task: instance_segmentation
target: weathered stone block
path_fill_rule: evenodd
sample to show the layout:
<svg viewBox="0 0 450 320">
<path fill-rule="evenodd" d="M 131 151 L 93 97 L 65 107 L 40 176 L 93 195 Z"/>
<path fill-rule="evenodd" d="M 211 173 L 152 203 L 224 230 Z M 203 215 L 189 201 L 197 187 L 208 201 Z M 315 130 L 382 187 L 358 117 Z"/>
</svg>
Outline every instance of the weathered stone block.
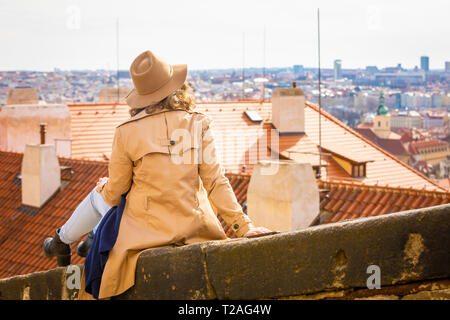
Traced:
<svg viewBox="0 0 450 320">
<path fill-rule="evenodd" d="M 417 293 L 409 295 L 403 297 L 402 300 L 450 300 L 450 289 L 444 289 L 442 290 L 428 291 L 424 291 Z"/>
<path fill-rule="evenodd" d="M 206 248 L 206 262 L 211 283 L 219 299 L 251 299 L 289 296 L 331 290 L 350 288 L 366 288 L 368 276 L 367 269 L 369 265 L 378 265 L 381 271 L 380 280 L 381 286 L 414 281 L 421 279 L 444 278 L 450 275 L 449 259 L 450 227 L 449 207 L 445 205 L 423 210 L 419 210 L 314 227 L 305 230 L 280 234 L 257 239 L 211 244 Z"/>
<path fill-rule="evenodd" d="M 258 238 L 203 242 L 182 247 L 157 249 L 143 253 L 138 261 L 135 286 L 116 299 L 266 299 L 287 297 L 303 299 L 360 298 L 378 297 L 414 299 L 448 299 L 448 280 L 450 276 L 450 232 L 450 204 L 436 207 L 313 227 L 299 231 L 294 231 Z M 0 279 L 0 299 L 76 299 L 77 290 L 67 290 L 67 267 L 57 269 L 4 279 Z M 372 275 L 367 273 L 367 267 L 376 264 L 380 269 L 380 280 L 381 290 L 367 288 L 367 279 Z"/>
<path fill-rule="evenodd" d="M 62 298 L 62 292 L 64 284 L 64 280 L 65 268 L 58 268 L 43 272 L 38 272 L 29 274 L 0 280 L 0 299 L 15 300 L 58 300 Z"/>
<path fill-rule="evenodd" d="M 140 257 L 137 264 L 136 271 L 135 286 L 116 298 L 119 299 L 211 299 L 215 298 L 214 293 L 209 286 L 204 259 L 204 253 L 203 249 L 209 242 L 189 245 L 183 247 L 156 249 L 143 253 Z"/>
</svg>

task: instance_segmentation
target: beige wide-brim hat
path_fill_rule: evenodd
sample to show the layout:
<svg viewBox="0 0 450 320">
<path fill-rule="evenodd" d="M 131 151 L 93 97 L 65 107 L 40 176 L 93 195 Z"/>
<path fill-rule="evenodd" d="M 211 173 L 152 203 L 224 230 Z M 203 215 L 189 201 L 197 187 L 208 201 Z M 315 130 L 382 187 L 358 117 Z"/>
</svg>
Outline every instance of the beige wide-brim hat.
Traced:
<svg viewBox="0 0 450 320">
<path fill-rule="evenodd" d="M 131 65 L 130 72 L 134 87 L 125 98 L 127 103 L 132 109 L 141 108 L 154 104 L 162 100 L 174 92 L 182 86 L 186 79 L 187 75 L 187 65 L 183 64 L 179 65 L 170 65 L 158 57 L 150 51 L 145 51 L 136 58 Z"/>
</svg>

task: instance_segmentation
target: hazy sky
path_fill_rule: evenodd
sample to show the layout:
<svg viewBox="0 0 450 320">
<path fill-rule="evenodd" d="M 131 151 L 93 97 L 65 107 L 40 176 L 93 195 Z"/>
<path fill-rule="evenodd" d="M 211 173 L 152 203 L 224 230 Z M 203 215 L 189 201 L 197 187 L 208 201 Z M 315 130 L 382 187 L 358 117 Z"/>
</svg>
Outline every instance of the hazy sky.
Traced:
<svg viewBox="0 0 450 320">
<path fill-rule="evenodd" d="M 393 66 L 400 63 L 409 69 L 419 64 L 420 55 L 429 55 L 431 68 L 443 69 L 445 61 L 450 61 L 450 0 L 325 0 L 321 1 L 279 0 L 162 0 L 155 1 L 120 0 L 0 0 L 0 70 L 51 70 L 55 67 L 62 69 L 115 69 L 117 65 L 116 44 L 116 22 L 119 18 L 119 68 L 128 69 L 133 59 L 142 51 L 150 49 L 170 63 L 187 63 L 190 69 L 222 68 L 247 66 L 262 67 L 264 62 L 264 28 L 266 32 L 265 67 L 286 66 L 301 64 L 307 67 L 317 67 L 317 7 L 321 10 L 321 59 L 323 67 L 332 67 L 334 59 L 342 59 L 343 68 L 354 68 L 375 65 L 379 67 Z M 245 37 L 245 58 L 243 53 L 244 33 Z"/>
</svg>

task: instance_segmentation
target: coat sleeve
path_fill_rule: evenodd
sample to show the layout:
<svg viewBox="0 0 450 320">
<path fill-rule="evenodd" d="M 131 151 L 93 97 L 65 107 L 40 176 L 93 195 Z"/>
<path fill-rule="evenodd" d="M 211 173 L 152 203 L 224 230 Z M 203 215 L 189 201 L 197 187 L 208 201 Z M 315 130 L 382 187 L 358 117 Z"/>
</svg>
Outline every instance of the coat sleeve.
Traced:
<svg viewBox="0 0 450 320">
<path fill-rule="evenodd" d="M 115 131 L 113 142 L 111 155 L 108 168 L 109 174 L 109 178 L 107 182 L 101 186 L 97 187 L 96 189 L 102 196 L 105 202 L 112 206 L 116 206 L 120 204 L 121 199 L 121 195 L 128 191 L 129 187 L 131 186 L 132 178 L 133 162 L 128 156 L 124 147 L 125 145 L 121 133 L 120 126 Z"/>
<path fill-rule="evenodd" d="M 214 136 L 210 127 L 211 121 L 209 117 L 204 117 L 202 127 L 202 158 L 199 167 L 199 174 L 203 184 L 208 194 L 210 200 L 219 213 L 227 224 L 232 227 L 238 237 L 242 236 L 253 226 L 249 217 L 243 212 L 242 208 L 238 202 L 228 179 L 225 175 L 224 169 L 219 162 L 217 158 Z"/>
</svg>

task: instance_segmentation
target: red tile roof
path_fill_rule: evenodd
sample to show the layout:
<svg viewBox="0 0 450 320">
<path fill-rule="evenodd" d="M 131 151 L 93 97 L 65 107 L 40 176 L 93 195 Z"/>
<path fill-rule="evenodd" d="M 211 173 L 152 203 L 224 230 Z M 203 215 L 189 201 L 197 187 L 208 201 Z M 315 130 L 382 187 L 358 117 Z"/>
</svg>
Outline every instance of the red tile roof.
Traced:
<svg viewBox="0 0 450 320">
<path fill-rule="evenodd" d="M 76 159 L 80 159 L 104 161 L 109 159 L 114 133 L 115 127 L 123 121 L 129 118 L 129 106 L 122 104 L 73 104 L 68 105 L 71 115 L 72 139 L 72 157 Z"/>
<path fill-rule="evenodd" d="M 247 191 L 250 180 L 251 175 L 248 173 L 239 174 L 233 173 L 227 173 L 226 175 L 229 180 L 238 201 L 243 208 L 244 212 L 246 212 L 247 206 Z M 234 231 L 222 218 L 219 213 L 218 218 L 227 236 L 231 238 L 235 238 L 237 237 Z"/>
<path fill-rule="evenodd" d="M 56 259 L 49 259 L 44 256 L 42 250 L 43 239 L 48 236 L 52 236 L 55 230 L 65 222 L 79 203 L 90 191 L 99 177 L 107 175 L 107 163 L 103 161 L 95 161 L 73 160 L 60 158 L 60 165 L 72 167 L 73 173 L 68 170 L 62 170 L 62 180 L 69 183 L 59 192 L 35 215 L 31 215 L 18 210 L 21 206 L 21 194 L 19 174 L 23 154 L 17 153 L 0 151 L 0 278 L 50 269 L 56 267 Z M 320 208 L 330 214 L 325 223 L 367 216 L 377 215 L 450 202 L 450 193 L 434 192 L 419 190 L 371 186 L 344 182 L 334 183 L 327 183 L 320 181 L 320 188 L 330 190 L 327 197 L 322 199 Z M 246 198 L 250 177 L 250 173 L 226 173 L 231 185 L 240 204 L 246 209 Z M 219 215 L 218 217 L 227 235 L 232 238 L 236 236 L 232 229 L 227 225 Z M 82 263 L 83 259 L 75 254 L 77 242 L 71 246 L 73 253 L 72 263 Z"/>
<path fill-rule="evenodd" d="M 450 203 L 450 192 L 428 191 L 409 188 L 403 188 L 384 186 L 377 186 L 358 184 L 347 182 L 326 182 L 322 180 L 317 180 L 319 188 L 322 190 L 321 195 L 320 209 L 322 213 L 321 215 L 326 217 L 322 222 L 322 224 L 363 217 L 382 215 L 408 210 L 433 206 Z M 227 174 L 234 191 L 240 204 L 246 209 L 246 195 L 250 180 L 251 175 L 247 174 Z M 229 237 L 235 237 L 230 227 L 220 218 L 219 219 L 223 226 Z"/>
<path fill-rule="evenodd" d="M 364 137 L 372 142 L 384 150 L 395 156 L 402 155 L 409 155 L 408 151 L 405 148 L 401 139 L 386 139 L 380 138 L 375 134 L 371 128 L 361 128 L 359 127 L 354 130 Z"/>
<path fill-rule="evenodd" d="M 95 185 L 99 177 L 108 176 L 108 164 L 104 161 L 97 161 L 75 160 L 60 158 L 60 165 L 72 168 L 72 172 L 68 169 L 62 171 L 61 178 L 65 186 L 41 208 L 37 213 L 33 210 L 28 210 L 29 214 L 21 211 L 21 180 L 17 177 L 20 173 L 23 154 L 17 153 L 0 151 L 0 278 L 57 268 L 56 259 L 49 259 L 44 256 L 42 249 L 43 240 L 49 236 L 53 236 L 56 229 L 62 226 L 79 204 Z M 245 205 L 246 195 L 249 179 L 249 175 L 228 175 L 239 202 Z M 72 263 L 76 264 L 83 263 L 84 259 L 76 254 L 77 242 L 72 245 Z M 228 237 L 236 237 L 235 233 L 223 220 L 219 215 L 218 217 Z"/>
<path fill-rule="evenodd" d="M 431 191 L 383 186 L 358 185 L 353 183 L 343 182 L 338 183 L 319 181 L 319 188 L 329 191 L 322 194 L 320 206 L 322 214 L 326 218 L 322 223 L 328 223 L 357 218 L 371 216 L 376 216 L 396 212 L 433 206 L 437 205 L 450 203 L 450 192 Z"/>
<path fill-rule="evenodd" d="M 259 159 L 257 148 L 261 141 L 267 138 L 270 147 L 271 127 L 271 102 L 244 101 L 240 102 L 231 102 L 198 103 L 197 110 L 213 117 L 219 154 L 219 158 L 228 172 L 240 173 L 244 167 L 247 172 L 251 172 L 255 159 Z M 431 190 L 443 190 L 434 182 L 368 140 L 326 112 L 322 110 L 322 144 L 327 145 L 333 145 L 336 149 L 351 150 L 353 155 L 362 155 L 374 161 L 367 164 L 367 177 L 361 180 L 365 184 L 388 184 L 392 186 L 404 187 L 425 188 Z M 128 118 L 128 107 L 124 105 L 115 105 L 75 104 L 69 106 L 72 116 L 73 146 L 73 156 L 77 158 L 106 159 L 110 154 L 115 125 Z M 308 152 L 314 150 L 314 143 L 316 149 L 319 142 L 318 114 L 318 107 L 306 102 L 305 111 L 305 132 L 307 137 L 294 141 L 281 137 L 280 146 L 290 144 L 290 148 L 282 150 L 288 153 L 292 151 Z M 352 178 L 336 163 L 324 157 L 322 162 L 328 165 L 328 180 L 333 181 L 345 181 Z M 244 114 L 244 110 L 256 110 L 264 120 L 259 123 L 253 123 Z M 327 170 L 321 170 L 325 175 Z"/>
<path fill-rule="evenodd" d="M 450 191 L 450 178 L 443 178 L 445 179 L 440 179 L 438 182 L 439 185 L 449 191 Z"/>
<path fill-rule="evenodd" d="M 334 144 L 336 148 L 341 147 L 347 148 L 354 153 L 363 154 L 374 161 L 367 164 L 367 176 L 363 179 L 354 180 L 355 183 L 359 182 L 368 185 L 375 185 L 380 184 L 398 187 L 412 187 L 416 189 L 421 189 L 425 187 L 428 190 L 444 190 L 435 183 L 409 166 L 374 144 L 326 112 L 322 111 L 323 118 L 322 123 L 322 142 L 325 144 Z M 311 140 L 318 144 L 318 107 L 307 102 L 305 110 L 305 130 Z M 339 181 L 339 178 L 327 179 L 333 181 Z"/>
<path fill-rule="evenodd" d="M 68 170 L 62 170 L 62 180 L 70 182 L 50 200 L 34 216 L 17 210 L 21 207 L 21 189 L 19 176 L 23 154 L 17 153 L 0 151 L 0 278 L 32 272 L 50 269 L 57 267 L 56 260 L 45 258 L 42 249 L 43 240 L 48 236 L 53 236 L 56 229 L 62 225 L 70 216 L 76 207 L 95 185 L 97 178 L 108 175 L 107 163 L 103 162 L 73 160 L 60 158 L 60 166 L 71 166 L 73 173 Z M 78 242 L 72 244 L 72 263 L 80 263 L 84 260 L 75 253 Z"/>
<path fill-rule="evenodd" d="M 431 148 L 446 148 L 448 151 L 448 144 L 447 142 L 436 139 L 429 139 L 431 140 L 416 141 L 412 141 L 409 145 L 409 149 L 412 154 L 419 154 L 421 150 Z"/>
<path fill-rule="evenodd" d="M 210 115 L 214 120 L 214 127 L 218 141 L 218 148 L 222 148 L 222 160 L 226 169 L 233 172 L 239 172 L 242 166 L 249 158 L 248 148 L 258 143 L 256 138 L 263 136 L 263 128 L 270 140 L 271 116 L 272 103 L 246 102 L 220 102 L 215 103 L 199 103 L 197 109 Z M 396 158 L 359 134 L 326 112 L 322 110 L 322 143 L 351 151 L 353 155 L 362 155 L 375 161 L 367 163 L 367 177 L 356 181 L 366 184 L 387 184 L 400 187 L 413 187 L 417 189 L 426 188 L 430 190 L 444 190 L 435 183 L 406 164 Z M 288 149 L 281 149 L 286 152 L 292 150 L 311 151 L 311 142 L 317 146 L 319 144 L 318 107 L 306 102 L 305 111 L 305 132 L 308 139 L 300 139 Z M 335 161 L 324 159 L 328 164 L 328 174 L 327 178 L 331 181 L 345 181 L 351 178 Z M 242 114 L 245 109 L 257 110 L 265 121 L 259 124 L 252 123 Z M 279 147 L 283 147 L 285 137 L 281 137 Z M 246 163 L 247 170 L 251 171 L 252 164 Z M 270 141 L 266 144 L 270 147 Z"/>
</svg>

